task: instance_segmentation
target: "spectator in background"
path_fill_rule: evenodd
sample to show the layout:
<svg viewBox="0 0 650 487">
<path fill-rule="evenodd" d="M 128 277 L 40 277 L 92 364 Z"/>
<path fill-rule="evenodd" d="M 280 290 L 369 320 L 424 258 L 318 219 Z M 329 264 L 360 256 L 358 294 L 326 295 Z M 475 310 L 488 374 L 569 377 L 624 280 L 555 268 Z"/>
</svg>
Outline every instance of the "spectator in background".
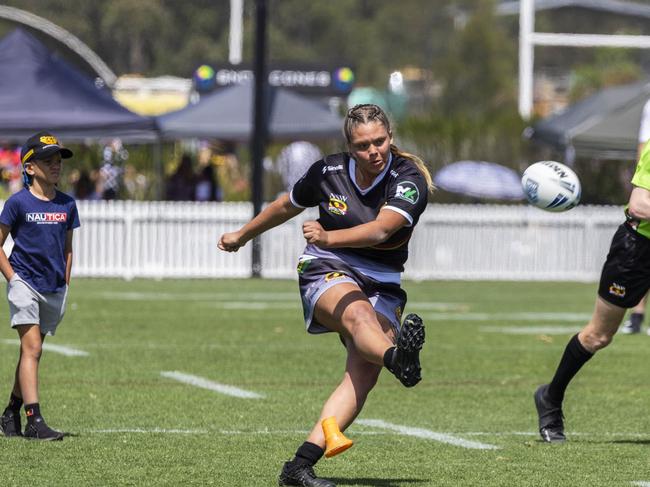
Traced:
<svg viewBox="0 0 650 487">
<path fill-rule="evenodd" d="M 193 170 L 192 158 L 189 154 L 184 153 L 175 172 L 169 179 L 166 186 L 166 199 L 173 201 L 194 201 L 195 197 L 195 188 L 196 182 Z"/>
<path fill-rule="evenodd" d="M 7 184 L 8 193 L 12 194 L 15 193 L 23 188 L 22 167 L 20 159 L 20 148 L 13 148 L 8 146 L 6 147 L 0 148 L 0 169 L 2 172 L 2 181 Z"/>
<path fill-rule="evenodd" d="M 220 201 L 221 199 L 220 191 L 214 167 L 211 163 L 207 163 L 197 176 L 195 188 L 195 201 Z"/>
<path fill-rule="evenodd" d="M 120 139 L 113 139 L 110 144 L 104 147 L 103 154 L 103 163 L 100 169 L 99 175 L 100 179 L 99 183 L 101 188 L 100 192 L 103 200 L 113 200 L 117 198 L 121 185 L 121 181 L 123 173 L 122 165 L 128 158 L 128 151 L 124 148 Z"/>
<path fill-rule="evenodd" d="M 295 183 L 306 171 L 313 163 L 321 159 L 323 155 L 318 147 L 306 141 L 296 141 L 283 148 L 276 161 L 277 170 L 281 175 L 285 191 L 289 192 Z"/>
<path fill-rule="evenodd" d="M 71 189 L 71 195 L 77 200 L 88 200 L 90 199 L 95 200 L 100 198 L 96 190 L 97 182 L 97 172 L 95 169 L 95 180 L 93 180 L 87 169 L 75 169 L 77 168 L 71 170 L 68 176 L 68 184 Z"/>
<path fill-rule="evenodd" d="M 124 169 L 124 174 L 123 181 L 126 192 L 127 198 L 133 200 L 142 200 L 144 199 L 147 187 L 147 177 L 136 169 L 136 167 L 131 164 L 127 164 Z"/>
</svg>

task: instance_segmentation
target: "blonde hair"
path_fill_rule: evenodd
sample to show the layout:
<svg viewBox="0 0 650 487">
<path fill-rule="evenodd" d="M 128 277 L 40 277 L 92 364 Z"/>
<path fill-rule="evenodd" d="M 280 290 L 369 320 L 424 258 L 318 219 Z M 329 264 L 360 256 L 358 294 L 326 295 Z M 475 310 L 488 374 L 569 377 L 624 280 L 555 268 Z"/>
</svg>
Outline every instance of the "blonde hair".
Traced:
<svg viewBox="0 0 650 487">
<path fill-rule="evenodd" d="M 374 122 L 382 124 L 386 129 L 390 137 L 392 137 L 392 131 L 389 119 L 385 112 L 379 106 L 372 104 L 358 104 L 349 109 L 345 118 L 343 130 L 348 145 L 351 145 L 352 133 L 353 128 L 359 125 Z M 425 179 L 429 191 L 433 192 L 435 189 L 431 175 L 424 161 L 417 156 L 400 150 L 396 145 L 390 144 L 390 151 L 395 155 L 411 160 Z"/>
</svg>

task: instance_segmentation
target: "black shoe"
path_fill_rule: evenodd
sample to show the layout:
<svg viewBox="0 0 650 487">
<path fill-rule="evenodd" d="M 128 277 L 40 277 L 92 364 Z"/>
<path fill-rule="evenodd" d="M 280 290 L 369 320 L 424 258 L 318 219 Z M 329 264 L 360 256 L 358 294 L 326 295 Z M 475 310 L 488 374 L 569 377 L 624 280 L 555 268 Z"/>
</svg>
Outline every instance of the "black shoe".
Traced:
<svg viewBox="0 0 650 487">
<path fill-rule="evenodd" d="M 397 343 L 392 366 L 390 370 L 400 381 L 405 387 L 414 387 L 421 379 L 421 370 L 419 358 L 419 353 L 425 341 L 425 333 L 424 326 L 420 317 L 415 314 L 408 314 L 404 320 L 397 338 Z"/>
<path fill-rule="evenodd" d="M 9 409 L 6 409 L 3 414 L 0 418 L 0 428 L 5 436 L 8 437 L 22 436 L 21 423 L 20 411 L 13 411 Z"/>
<path fill-rule="evenodd" d="M 316 477 L 312 466 L 304 464 L 299 464 L 292 461 L 288 461 L 284 463 L 283 468 L 278 480 L 278 486 L 292 486 L 315 487 L 336 487 L 336 484 L 328 480 L 319 478 Z"/>
<path fill-rule="evenodd" d="M 63 440 L 64 433 L 53 430 L 47 425 L 42 417 L 36 417 L 33 422 L 26 425 L 24 433 L 24 437 L 31 440 L 54 441 L 58 441 Z"/>
<path fill-rule="evenodd" d="M 545 396 L 548 388 L 548 384 L 539 387 L 534 394 L 534 398 L 539 420 L 539 431 L 543 441 L 551 443 L 556 442 L 562 442 L 566 440 L 564 433 L 564 418 L 561 407 L 551 404 Z"/>
</svg>

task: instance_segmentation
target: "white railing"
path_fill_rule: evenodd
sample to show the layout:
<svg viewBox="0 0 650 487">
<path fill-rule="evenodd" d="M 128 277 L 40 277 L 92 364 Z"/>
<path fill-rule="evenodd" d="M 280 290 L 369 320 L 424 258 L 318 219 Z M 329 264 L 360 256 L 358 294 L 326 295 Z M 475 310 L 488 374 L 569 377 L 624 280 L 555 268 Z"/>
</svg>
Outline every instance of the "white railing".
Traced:
<svg viewBox="0 0 650 487">
<path fill-rule="evenodd" d="M 410 244 L 410 257 L 403 277 L 411 279 L 525 280 L 597 281 L 613 233 L 624 217 L 620 207 L 579 207 L 562 214 L 549 213 L 527 206 L 451 205 L 430 205 L 422 216 Z M 236 253 L 221 252 L 215 246 L 222 232 L 236 229 L 250 218 L 253 207 L 248 203 L 189 203 L 167 202 L 96 202 L 82 201 L 78 203 L 82 227 L 75 233 L 73 274 L 77 276 L 102 277 L 194 278 L 247 277 L 251 275 L 251 255 L 250 244 Z M 302 221 L 317 216 L 312 208 L 291 221 L 266 233 L 262 238 L 262 276 L 272 278 L 295 278 L 295 263 L 304 246 L 301 230 Z"/>
</svg>

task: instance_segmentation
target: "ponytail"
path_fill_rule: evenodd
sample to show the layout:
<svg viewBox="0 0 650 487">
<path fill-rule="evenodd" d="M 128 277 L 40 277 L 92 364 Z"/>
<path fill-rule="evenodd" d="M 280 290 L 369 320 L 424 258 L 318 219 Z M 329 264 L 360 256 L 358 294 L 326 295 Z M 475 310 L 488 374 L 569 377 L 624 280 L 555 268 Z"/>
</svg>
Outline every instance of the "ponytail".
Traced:
<svg viewBox="0 0 650 487">
<path fill-rule="evenodd" d="M 428 191 L 432 194 L 436 188 L 433 182 L 430 172 L 425 163 L 422 159 L 415 155 L 407 152 L 401 151 L 398 147 L 391 143 L 390 149 L 392 154 L 411 160 L 415 164 L 418 170 L 426 180 Z"/>
</svg>

